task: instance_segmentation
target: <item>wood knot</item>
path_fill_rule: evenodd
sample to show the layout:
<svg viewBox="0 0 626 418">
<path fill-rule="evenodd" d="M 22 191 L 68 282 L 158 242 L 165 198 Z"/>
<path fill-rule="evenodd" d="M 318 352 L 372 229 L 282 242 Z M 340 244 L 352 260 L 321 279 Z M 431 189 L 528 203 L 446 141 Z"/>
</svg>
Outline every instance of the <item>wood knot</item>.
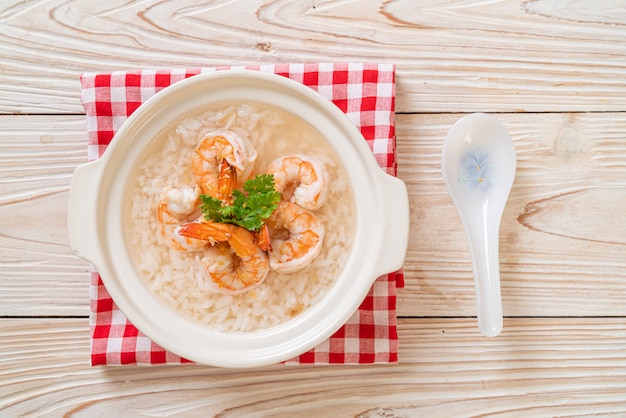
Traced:
<svg viewBox="0 0 626 418">
<path fill-rule="evenodd" d="M 266 41 L 267 42 L 260 42 L 255 44 L 254 49 L 254 50 L 268 53 L 272 52 L 272 45 L 271 43 Z"/>
<path fill-rule="evenodd" d="M 568 164 L 581 162 L 584 158 L 587 152 L 586 142 L 583 136 L 575 129 L 570 125 L 566 125 L 559 131 L 555 144 L 555 152 L 559 159 Z"/>
</svg>

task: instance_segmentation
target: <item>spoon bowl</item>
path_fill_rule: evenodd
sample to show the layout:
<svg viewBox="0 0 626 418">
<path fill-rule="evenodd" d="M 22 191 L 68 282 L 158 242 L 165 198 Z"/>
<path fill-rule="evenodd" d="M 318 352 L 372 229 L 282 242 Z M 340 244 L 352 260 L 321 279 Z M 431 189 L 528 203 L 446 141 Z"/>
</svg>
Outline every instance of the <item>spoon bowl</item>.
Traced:
<svg viewBox="0 0 626 418">
<path fill-rule="evenodd" d="M 516 157 L 514 145 L 505 127 L 496 119 L 484 113 L 473 113 L 462 118 L 453 125 L 446 138 L 442 154 L 442 173 L 450 195 L 464 226 L 468 239 L 472 260 L 476 293 L 478 326 L 481 333 L 486 336 L 496 336 L 502 331 L 502 310 L 500 286 L 499 247 L 499 230 L 502 214 L 512 186 L 516 170 Z"/>
</svg>

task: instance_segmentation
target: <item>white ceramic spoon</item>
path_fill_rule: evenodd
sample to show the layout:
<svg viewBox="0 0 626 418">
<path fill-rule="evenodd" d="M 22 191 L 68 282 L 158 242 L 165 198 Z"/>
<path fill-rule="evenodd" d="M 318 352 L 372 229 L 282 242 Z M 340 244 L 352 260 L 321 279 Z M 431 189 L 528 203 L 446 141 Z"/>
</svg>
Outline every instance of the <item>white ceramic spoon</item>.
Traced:
<svg viewBox="0 0 626 418">
<path fill-rule="evenodd" d="M 472 257 L 477 304 L 477 314 L 479 330 L 484 336 L 497 336 L 502 330 L 502 310 L 500 286 L 499 251 L 499 230 L 502 214 L 515 176 L 516 166 L 515 148 L 507 131 L 499 121 L 489 115 L 481 113 L 474 113 L 461 118 L 450 130 L 444 143 L 442 155 L 442 172 L 449 192 L 465 228 Z"/>
</svg>

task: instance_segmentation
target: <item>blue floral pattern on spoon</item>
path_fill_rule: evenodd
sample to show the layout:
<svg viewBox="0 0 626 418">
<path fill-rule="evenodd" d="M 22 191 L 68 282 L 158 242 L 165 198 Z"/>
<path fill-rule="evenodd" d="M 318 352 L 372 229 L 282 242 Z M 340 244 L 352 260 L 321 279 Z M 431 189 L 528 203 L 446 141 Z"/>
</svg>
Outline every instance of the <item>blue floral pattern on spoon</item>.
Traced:
<svg viewBox="0 0 626 418">
<path fill-rule="evenodd" d="M 469 190 L 478 190 L 485 192 L 494 184 L 495 180 L 491 175 L 493 166 L 489 160 L 489 155 L 481 150 L 480 148 L 474 148 L 466 152 L 460 163 L 463 174 L 459 177 L 459 181 L 465 183 Z"/>
</svg>

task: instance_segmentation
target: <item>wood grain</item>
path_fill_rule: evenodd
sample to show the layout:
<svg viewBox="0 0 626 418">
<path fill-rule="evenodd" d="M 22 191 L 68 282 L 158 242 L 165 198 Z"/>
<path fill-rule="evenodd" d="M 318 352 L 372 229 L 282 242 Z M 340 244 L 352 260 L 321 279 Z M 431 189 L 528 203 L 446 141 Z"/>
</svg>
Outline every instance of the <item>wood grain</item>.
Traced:
<svg viewBox="0 0 626 418">
<path fill-rule="evenodd" d="M 86 71 L 110 71 L 118 69 L 205 66 L 270 62 L 373 61 L 396 63 L 398 67 L 398 111 L 419 113 L 485 111 L 533 112 L 626 111 L 626 68 L 624 64 L 626 28 L 623 8 L 593 5 L 582 7 L 579 1 L 517 0 L 474 1 L 462 0 L 413 1 L 327 0 L 321 1 L 257 0 L 189 2 L 171 0 L 131 2 L 116 0 L 104 2 L 55 0 L 47 1 L 10 0 L 2 2 L 0 13 L 0 113 L 82 113 L 79 97 L 79 75 Z"/>
<path fill-rule="evenodd" d="M 69 185 L 76 166 L 87 161 L 85 121 L 83 117 L 29 116 L 2 116 L 0 123 L 0 315 L 86 315 L 88 311 L 88 263 L 75 257 L 69 247 L 66 222 Z"/>
<path fill-rule="evenodd" d="M 626 325 L 622 319 L 507 319 L 503 335 L 493 339 L 479 336 L 471 319 L 402 320 L 400 326 L 401 349 L 399 365 L 347 366 L 276 366 L 245 370 L 229 370 L 200 366 L 90 368 L 88 364 L 88 326 L 86 320 L 34 320 L 0 320 L 0 414 L 4 416 L 39 417 L 56 416 L 90 417 L 97 416 L 178 416 L 270 416 L 274 417 L 307 416 L 347 417 L 432 416 L 461 417 L 470 413 L 474 416 L 580 416 L 596 414 L 626 414 L 626 355 Z"/>
<path fill-rule="evenodd" d="M 619 139 L 623 115 L 608 114 L 502 114 L 498 116 L 512 135 L 517 153 L 517 174 L 501 224 L 500 255 L 504 314 L 512 316 L 545 315 L 624 315 L 626 272 L 621 260 L 626 260 L 625 229 L 620 219 L 626 200 L 626 143 Z M 464 231 L 445 188 L 440 171 L 440 152 L 447 129 L 462 115 L 418 115 L 399 118 L 398 133 L 399 176 L 408 184 L 411 208 L 411 238 L 405 270 L 409 278 L 406 290 L 401 293 L 400 310 L 411 309 L 414 315 L 475 315 L 471 263 Z"/>
<path fill-rule="evenodd" d="M 0 417 L 181 416 L 329 417 L 488 416 L 626 416 L 626 223 L 622 222 L 626 199 L 626 42 L 626 11 L 621 1 L 539 0 L 301 0 L 132 1 L 4 0 L 0 2 Z M 277 366 L 246 370 L 227 370 L 201 366 L 91 368 L 89 364 L 88 286 L 90 265 L 72 254 L 66 233 L 67 199 L 72 171 L 87 159 L 84 114 L 80 101 L 79 76 L 84 71 L 261 63 L 375 61 L 397 64 L 397 123 L 399 175 L 408 185 L 411 209 L 411 238 L 405 265 L 406 285 L 398 294 L 400 364 L 346 367 Z M 504 330 L 497 338 L 484 338 L 478 333 L 470 258 L 464 232 L 443 184 L 440 165 L 441 144 L 451 125 L 465 112 L 494 112 L 511 132 L 518 155 L 518 173 L 502 222 L 500 239 Z"/>
<path fill-rule="evenodd" d="M 626 316 L 626 228 L 621 220 L 626 194 L 626 143 L 619 138 L 626 128 L 626 121 L 620 113 L 594 113 L 590 114 L 505 114 L 497 115 L 513 136 L 518 158 L 517 177 L 502 221 L 500 242 L 503 303 L 505 316 Z M 69 184 L 74 167 L 86 160 L 86 137 L 83 116 L 1 116 L 0 121 L 0 203 L 0 315 L 88 315 L 88 264 L 74 256 L 69 247 L 65 224 Z M 475 301 L 471 263 L 464 231 L 445 188 L 440 170 L 441 145 L 449 128 L 461 115 L 397 115 L 399 175 L 408 185 L 411 209 L 410 243 L 405 265 L 406 288 L 399 292 L 399 315 L 404 316 L 475 316 Z"/>
</svg>

